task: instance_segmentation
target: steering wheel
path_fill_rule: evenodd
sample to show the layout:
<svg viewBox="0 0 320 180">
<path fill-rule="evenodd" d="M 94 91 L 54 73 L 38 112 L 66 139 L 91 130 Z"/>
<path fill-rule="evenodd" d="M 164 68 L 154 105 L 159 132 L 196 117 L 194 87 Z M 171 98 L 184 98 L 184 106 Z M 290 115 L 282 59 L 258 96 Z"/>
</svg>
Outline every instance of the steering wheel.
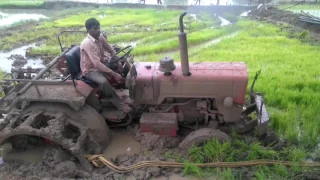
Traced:
<svg viewBox="0 0 320 180">
<path fill-rule="evenodd" d="M 122 59 L 130 54 L 130 53 L 133 49 L 131 45 L 129 45 L 124 48 L 119 50 L 116 54 L 111 57 L 109 62 L 107 63 L 111 64 L 116 62 Z M 117 59 L 114 57 L 117 56 L 120 52 L 124 52 L 125 54 Z M 127 52 L 123 51 L 127 49 L 129 49 L 127 48 L 132 48 Z"/>
</svg>

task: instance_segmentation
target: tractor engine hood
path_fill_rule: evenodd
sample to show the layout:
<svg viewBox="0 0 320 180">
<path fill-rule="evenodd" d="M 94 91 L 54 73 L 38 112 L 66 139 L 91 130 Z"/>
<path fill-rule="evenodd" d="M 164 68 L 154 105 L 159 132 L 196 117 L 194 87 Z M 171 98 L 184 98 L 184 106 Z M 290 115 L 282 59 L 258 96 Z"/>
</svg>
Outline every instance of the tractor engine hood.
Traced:
<svg viewBox="0 0 320 180">
<path fill-rule="evenodd" d="M 232 98 L 234 106 L 243 105 L 245 100 L 246 90 L 248 82 L 248 75 L 245 63 L 237 63 L 233 62 L 229 63 L 225 62 L 214 62 L 190 63 L 190 70 L 191 76 L 185 76 L 181 70 L 181 65 L 175 62 L 175 69 L 171 71 L 171 73 L 165 73 L 160 70 L 160 63 L 136 62 L 135 65 L 136 77 L 134 83 L 131 87 L 133 90 L 130 95 L 134 101 L 140 104 L 159 105 L 167 98 L 215 98 L 219 107 L 220 104 L 224 109 L 224 102 L 226 98 Z"/>
</svg>

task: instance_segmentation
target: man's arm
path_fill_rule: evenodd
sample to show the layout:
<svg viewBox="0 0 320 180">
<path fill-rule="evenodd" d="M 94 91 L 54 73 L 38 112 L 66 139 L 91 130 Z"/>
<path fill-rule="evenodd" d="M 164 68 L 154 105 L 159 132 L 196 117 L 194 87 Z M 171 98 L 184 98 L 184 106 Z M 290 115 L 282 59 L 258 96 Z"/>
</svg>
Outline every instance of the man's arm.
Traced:
<svg viewBox="0 0 320 180">
<path fill-rule="evenodd" d="M 84 51 L 88 56 L 91 61 L 94 65 L 94 67 L 101 71 L 111 75 L 114 76 L 114 72 L 103 64 L 102 62 L 101 64 L 100 58 L 101 58 L 98 52 L 98 49 L 94 46 L 90 44 L 87 44 L 83 46 L 82 51 Z"/>
<path fill-rule="evenodd" d="M 108 51 L 111 55 L 112 56 L 116 54 L 116 52 L 110 45 L 106 40 L 105 38 L 101 36 L 102 42 L 104 49 Z"/>
</svg>

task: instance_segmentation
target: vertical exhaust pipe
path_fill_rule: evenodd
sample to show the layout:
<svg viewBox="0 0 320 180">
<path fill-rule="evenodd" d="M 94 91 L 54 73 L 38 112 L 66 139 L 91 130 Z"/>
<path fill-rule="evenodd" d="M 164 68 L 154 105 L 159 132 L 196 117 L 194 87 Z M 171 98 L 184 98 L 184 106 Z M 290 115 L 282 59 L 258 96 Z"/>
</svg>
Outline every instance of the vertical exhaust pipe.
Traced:
<svg viewBox="0 0 320 180">
<path fill-rule="evenodd" d="M 180 57 L 182 72 L 184 76 L 189 76 L 192 74 L 189 71 L 189 65 L 188 54 L 187 37 L 185 31 L 184 33 L 183 18 L 187 13 L 188 12 L 185 12 L 180 15 L 179 22 L 180 31 L 178 35 L 179 39 L 180 53 Z"/>
</svg>

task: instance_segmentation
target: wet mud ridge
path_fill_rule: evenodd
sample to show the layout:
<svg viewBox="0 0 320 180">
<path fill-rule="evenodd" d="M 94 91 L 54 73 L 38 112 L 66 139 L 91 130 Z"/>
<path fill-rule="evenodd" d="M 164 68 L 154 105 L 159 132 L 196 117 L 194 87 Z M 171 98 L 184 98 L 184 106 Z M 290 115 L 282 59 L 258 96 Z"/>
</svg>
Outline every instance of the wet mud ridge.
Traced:
<svg viewBox="0 0 320 180">
<path fill-rule="evenodd" d="M 12 55 L 7 59 L 13 60 L 12 66 L 17 67 L 21 67 L 25 65 L 26 63 L 27 65 L 27 59 L 25 58 L 21 55 L 15 54 L 16 55 Z"/>
<path fill-rule="evenodd" d="M 262 7 L 252 10 L 249 14 L 249 16 L 255 19 L 262 20 L 267 20 L 287 23 L 297 28 L 308 30 L 311 32 L 318 34 L 320 33 L 320 25 L 318 24 L 309 23 L 301 21 L 300 22 L 299 16 L 300 18 L 301 14 L 292 12 L 287 10 L 283 10 L 276 7 L 271 6 L 266 8 L 262 6 Z"/>
</svg>

